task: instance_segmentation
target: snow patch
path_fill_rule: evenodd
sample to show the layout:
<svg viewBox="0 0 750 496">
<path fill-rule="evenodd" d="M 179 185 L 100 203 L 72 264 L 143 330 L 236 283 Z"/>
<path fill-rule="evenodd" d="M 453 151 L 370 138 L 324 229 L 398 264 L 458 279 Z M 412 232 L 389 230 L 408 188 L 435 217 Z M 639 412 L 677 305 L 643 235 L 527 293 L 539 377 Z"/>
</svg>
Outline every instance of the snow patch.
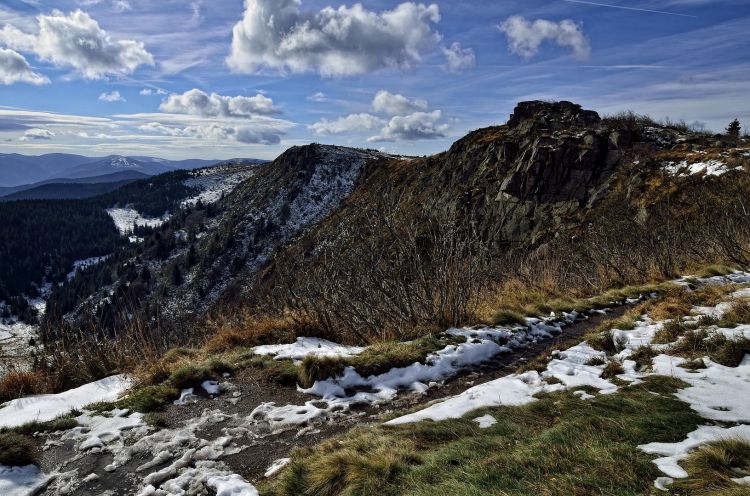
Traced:
<svg viewBox="0 0 750 496">
<path fill-rule="evenodd" d="M 155 228 L 161 226 L 170 219 L 170 215 L 166 214 L 160 218 L 151 218 L 143 216 L 138 212 L 131 208 L 111 208 L 106 210 L 113 220 L 119 232 L 123 235 L 131 234 L 135 226 L 142 226 Z"/>
<path fill-rule="evenodd" d="M 0 409 L 0 427 L 17 427 L 35 421 L 50 421 L 73 410 L 78 409 L 93 403 L 116 400 L 125 391 L 130 387 L 131 381 L 126 375 L 116 375 L 69 390 L 62 393 L 32 396 L 13 400 L 6 403 L 4 407 Z"/>
<path fill-rule="evenodd" d="M 665 171 L 674 176 L 703 174 L 706 176 L 720 176 L 732 170 L 725 163 L 718 160 L 709 160 L 705 162 L 697 162 L 689 164 L 686 160 L 684 160 L 678 163 L 672 162 L 667 162 L 663 167 Z"/>
<path fill-rule="evenodd" d="M 485 429 L 490 427 L 496 424 L 497 420 L 490 414 L 479 417 L 472 420 L 477 423 L 480 429 Z"/>
<path fill-rule="evenodd" d="M 638 447 L 646 453 L 663 456 L 653 461 L 661 471 L 672 478 L 685 478 L 689 475 L 678 463 L 688 457 L 691 451 L 704 445 L 716 441 L 726 439 L 743 439 L 750 442 L 750 425 L 741 425 L 728 428 L 714 426 L 702 426 L 687 435 L 687 439 L 677 443 L 649 443 Z"/>
<path fill-rule="evenodd" d="M 37 467 L 33 465 L 22 467 L 11 467 L 0 465 L 0 493 L 4 496 L 26 496 L 36 494 L 48 484 L 50 480 L 50 476 L 46 475 Z"/>
<path fill-rule="evenodd" d="M 362 347 L 348 346 L 341 345 L 324 339 L 317 338 L 299 337 L 295 343 L 287 344 L 257 346 L 251 350 L 258 355 L 274 356 L 276 360 L 289 359 L 296 361 L 301 361 L 308 356 L 325 357 L 348 357 L 360 354 L 366 349 Z"/>
</svg>

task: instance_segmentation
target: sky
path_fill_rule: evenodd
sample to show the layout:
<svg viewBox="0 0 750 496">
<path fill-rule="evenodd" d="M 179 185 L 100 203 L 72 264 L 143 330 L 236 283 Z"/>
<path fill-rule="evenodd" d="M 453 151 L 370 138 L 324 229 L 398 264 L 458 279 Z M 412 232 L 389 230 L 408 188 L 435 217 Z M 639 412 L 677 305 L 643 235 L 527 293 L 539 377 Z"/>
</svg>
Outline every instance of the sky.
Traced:
<svg viewBox="0 0 750 496">
<path fill-rule="evenodd" d="M 313 142 L 372 148 L 414 156 L 440 152 L 471 130 L 504 123 L 518 101 L 537 99 L 570 100 L 606 115 L 628 109 L 720 132 L 734 117 L 750 125 L 750 0 L 447 0 L 424 3 L 380 0 L 353 3 L 343 0 L 1 0 L 0 5 L 0 152 L 30 154 L 61 152 L 95 156 L 112 154 L 157 156 L 170 159 L 247 157 L 272 159 L 291 146 Z"/>
</svg>

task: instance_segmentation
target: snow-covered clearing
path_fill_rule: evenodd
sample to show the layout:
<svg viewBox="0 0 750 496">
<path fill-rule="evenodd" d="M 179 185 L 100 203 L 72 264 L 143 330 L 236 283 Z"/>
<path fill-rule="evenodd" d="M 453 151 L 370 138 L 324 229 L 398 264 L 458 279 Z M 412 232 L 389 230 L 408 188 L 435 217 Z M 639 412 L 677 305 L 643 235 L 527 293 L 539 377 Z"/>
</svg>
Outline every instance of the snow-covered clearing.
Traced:
<svg viewBox="0 0 750 496">
<path fill-rule="evenodd" d="M 81 408 L 92 403 L 115 400 L 132 384 L 126 376 L 118 375 L 103 379 L 57 394 L 50 394 L 25 397 L 7 402 L 0 410 L 0 427 L 17 427 L 35 421 L 43 422 L 52 420 L 73 410 Z"/>
<path fill-rule="evenodd" d="M 73 264 L 72 271 L 67 274 L 66 278 L 69 282 L 73 279 L 78 272 L 99 264 L 107 260 L 110 255 L 105 255 L 103 256 L 93 257 L 81 260 L 74 261 Z"/>
<path fill-rule="evenodd" d="M 342 345 L 323 339 L 318 338 L 300 337 L 295 343 L 287 344 L 257 346 L 253 348 L 253 352 L 258 355 L 274 356 L 275 359 L 290 359 L 296 361 L 301 361 L 308 356 L 325 357 L 350 357 L 361 353 L 365 348 L 361 347 L 347 346 Z"/>
<path fill-rule="evenodd" d="M 170 219 L 170 215 L 166 214 L 160 218 L 151 218 L 143 216 L 138 212 L 131 208 L 111 208 L 106 210 L 113 220 L 119 232 L 124 235 L 131 233 L 136 226 L 155 227 L 159 227 Z"/>
<path fill-rule="evenodd" d="M 0 374 L 12 368 L 23 368 L 28 366 L 28 359 L 29 353 L 38 343 L 38 325 L 22 322 L 16 315 L 8 318 L 0 318 Z M 42 317 L 46 310 L 46 300 L 51 290 L 51 284 L 45 282 L 40 289 L 40 296 L 33 298 L 26 298 L 30 306 L 36 311 L 38 318 Z M 6 302 L 0 302 L 0 310 L 4 308 Z"/>
</svg>

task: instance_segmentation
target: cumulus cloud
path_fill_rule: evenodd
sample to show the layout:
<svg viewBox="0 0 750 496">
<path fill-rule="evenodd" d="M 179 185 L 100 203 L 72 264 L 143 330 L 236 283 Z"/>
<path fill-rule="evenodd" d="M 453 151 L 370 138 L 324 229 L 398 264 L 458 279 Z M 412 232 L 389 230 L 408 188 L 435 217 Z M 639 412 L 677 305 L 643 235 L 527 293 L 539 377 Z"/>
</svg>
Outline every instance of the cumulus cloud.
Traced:
<svg viewBox="0 0 750 496">
<path fill-rule="evenodd" d="M 26 59 L 20 54 L 13 50 L 0 48 L 0 84 L 9 85 L 18 82 L 23 82 L 38 85 L 46 84 L 50 82 L 47 77 L 33 71 Z"/>
<path fill-rule="evenodd" d="M 447 62 L 445 68 L 448 72 L 455 73 L 460 73 L 475 66 L 476 60 L 475 54 L 472 48 L 462 48 L 461 43 L 455 42 L 449 47 L 443 47 L 442 50 Z"/>
<path fill-rule="evenodd" d="M 341 77 L 368 73 L 387 68 L 407 68 L 420 61 L 423 53 L 437 45 L 442 37 L 432 27 L 441 20 L 437 4 L 426 5 L 409 2 L 402 3 L 391 10 L 378 13 L 367 10 L 362 5 L 327 7 L 317 12 L 302 11 L 302 0 L 245 0 L 244 18 L 234 26 L 231 51 L 226 61 L 232 70 L 239 73 L 257 73 L 267 69 L 283 72 L 317 72 L 326 77 Z"/>
<path fill-rule="evenodd" d="M 46 129 L 38 128 L 33 128 L 25 131 L 24 135 L 18 140 L 22 141 L 43 140 L 51 140 L 55 135 L 54 133 Z"/>
<path fill-rule="evenodd" d="M 153 57 L 145 48 L 142 42 L 131 40 L 115 40 L 93 19 L 85 12 L 77 10 L 67 15 L 59 11 L 53 11 L 51 15 L 41 15 L 37 17 L 38 29 L 36 33 L 28 33 L 10 25 L 4 26 L 0 33 L 0 42 L 18 51 L 34 53 L 42 60 L 60 67 L 71 67 L 87 79 L 100 79 L 109 75 L 132 74 L 140 65 L 154 65 Z"/>
<path fill-rule="evenodd" d="M 248 117 L 252 115 L 270 115 L 280 113 L 274 105 L 273 100 L 259 93 L 252 97 L 240 96 L 223 96 L 216 93 L 209 94 L 197 89 L 193 89 L 181 94 L 171 94 L 160 106 L 160 110 L 171 113 L 197 115 L 208 117 Z"/>
<path fill-rule="evenodd" d="M 321 135 L 330 134 L 336 134 L 348 132 L 368 131 L 384 125 L 384 121 L 378 117 L 365 113 L 353 114 L 339 118 L 333 121 L 329 121 L 325 118 L 308 127 L 316 133 Z"/>
<path fill-rule="evenodd" d="M 589 41 L 583 32 L 581 24 L 568 19 L 557 22 L 542 19 L 538 19 L 532 22 L 521 16 L 511 16 L 497 27 L 506 35 L 510 51 L 526 59 L 532 58 L 537 54 L 542 43 L 548 40 L 553 42 L 562 47 L 571 49 L 573 56 L 580 59 L 587 59 L 590 54 L 590 46 Z"/>
<path fill-rule="evenodd" d="M 428 104 L 425 100 L 419 99 L 413 100 L 399 94 L 393 94 L 384 90 L 380 90 L 375 96 L 372 102 L 372 107 L 374 111 L 392 115 L 401 115 L 413 112 L 427 110 Z"/>
<path fill-rule="evenodd" d="M 161 95 L 166 95 L 167 93 L 166 91 L 160 88 L 144 88 L 138 93 L 142 96 Z"/>
<path fill-rule="evenodd" d="M 123 102 L 127 101 L 120 95 L 119 91 L 113 91 L 108 93 L 103 93 L 97 98 L 101 101 L 110 102 Z"/>
<path fill-rule="evenodd" d="M 439 123 L 443 115 L 439 109 L 431 112 L 417 112 L 404 116 L 394 116 L 381 131 L 380 135 L 369 138 L 368 141 L 373 142 L 382 142 L 386 141 L 390 142 L 403 140 L 412 141 L 430 139 L 435 139 L 445 137 L 445 133 L 448 129 L 448 125 Z"/>
</svg>

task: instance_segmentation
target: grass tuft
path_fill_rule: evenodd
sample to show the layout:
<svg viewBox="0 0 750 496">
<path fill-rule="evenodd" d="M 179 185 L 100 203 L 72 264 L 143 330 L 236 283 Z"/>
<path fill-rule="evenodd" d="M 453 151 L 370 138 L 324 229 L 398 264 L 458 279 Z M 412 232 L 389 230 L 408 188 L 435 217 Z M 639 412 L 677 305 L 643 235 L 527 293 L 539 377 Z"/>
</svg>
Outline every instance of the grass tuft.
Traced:
<svg viewBox="0 0 750 496">
<path fill-rule="evenodd" d="M 0 433 L 0 465 L 15 467 L 25 466 L 35 464 L 37 459 L 35 446 L 27 437 L 17 433 L 10 432 Z"/>
<path fill-rule="evenodd" d="M 738 439 L 727 439 L 708 444 L 693 452 L 681 464 L 690 476 L 686 479 L 675 481 L 673 489 L 688 492 L 695 495 L 722 494 L 747 494 L 747 487 L 742 488 L 739 484 L 734 483 L 731 479 L 750 474 L 750 441 Z M 735 491 L 743 488 L 745 493 Z"/>
</svg>

